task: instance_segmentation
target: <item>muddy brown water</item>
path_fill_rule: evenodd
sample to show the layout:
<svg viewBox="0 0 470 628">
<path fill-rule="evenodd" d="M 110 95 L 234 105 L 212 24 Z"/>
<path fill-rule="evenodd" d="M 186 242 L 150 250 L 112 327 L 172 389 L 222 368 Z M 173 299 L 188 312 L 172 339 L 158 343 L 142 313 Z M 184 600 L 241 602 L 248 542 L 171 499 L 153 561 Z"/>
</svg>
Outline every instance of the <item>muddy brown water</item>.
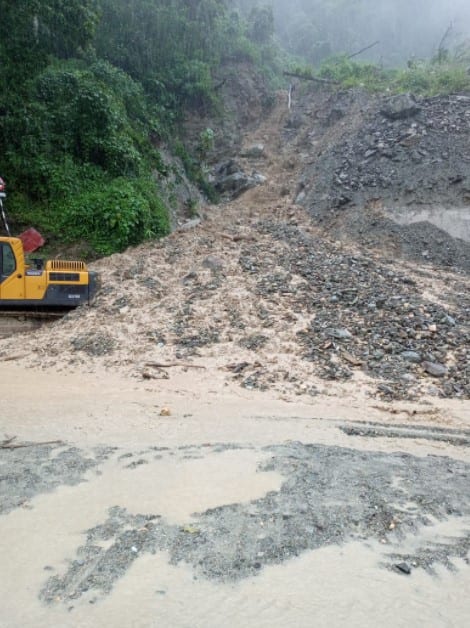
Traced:
<svg viewBox="0 0 470 628">
<path fill-rule="evenodd" d="M 81 596 L 65 591 L 46 605 L 37 594 L 49 576 L 66 572 L 89 528 L 106 517 L 106 506 L 118 502 L 134 513 L 159 510 L 173 524 L 187 526 L 189 536 L 197 533 L 190 529 L 192 512 L 233 503 L 252 504 L 281 486 L 282 478 L 277 472 L 259 472 L 259 465 L 269 458 L 268 451 L 241 448 L 217 451 L 197 457 L 189 457 L 186 450 L 167 450 L 166 458 L 130 470 L 125 463 L 132 457 L 113 458 L 104 463 L 98 475 L 94 469 L 85 476 L 86 481 L 74 486 L 63 486 L 51 493 L 39 495 L 0 519 L 0 537 L 2 541 L 2 570 L 9 576 L 1 580 L 2 626 L 60 627 L 131 626 L 140 628 L 158 626 L 198 627 L 319 626 L 398 626 L 413 625 L 466 627 L 470 610 L 468 562 L 463 558 L 453 558 L 451 571 L 437 563 L 432 573 L 416 568 L 410 576 L 401 575 L 383 567 L 390 553 L 397 550 L 413 554 L 424 542 L 433 545 L 459 539 L 470 530 L 470 517 L 456 517 L 443 521 L 432 519 L 420 531 L 395 538 L 347 541 L 304 552 L 278 564 L 266 566 L 256 575 L 233 582 L 217 578 L 204 578 L 188 563 L 172 563 L 170 552 L 140 553 L 106 595 L 90 586 Z M 113 544 L 110 540 L 99 542 L 105 551 Z M 191 456 L 200 453 L 200 448 L 190 448 Z M 97 564 L 89 564 L 89 572 L 96 568 Z M 77 578 L 71 585 L 80 586 Z"/>
<path fill-rule="evenodd" d="M 359 384 L 342 388 L 343 395 L 332 385 L 330 397 L 280 399 L 219 384 L 217 371 L 202 374 L 176 373 L 163 382 L 142 383 L 108 374 L 38 372 L 5 363 L 0 364 L 2 387 L 1 432 L 8 436 L 17 435 L 18 444 L 62 439 L 63 444 L 0 450 L 0 489 L 4 490 L 9 507 L 0 517 L 0 548 L 2 559 L 0 588 L 1 628 L 197 627 L 320 626 L 466 626 L 470 611 L 470 572 L 465 544 L 470 530 L 470 497 L 462 475 L 470 464 L 469 447 L 428 438 L 427 428 L 450 434 L 468 429 L 468 402 L 447 401 L 397 406 L 393 415 L 362 394 Z M 350 436 L 340 427 L 366 420 L 395 426 L 391 435 Z M 399 424 L 410 425 L 410 411 L 418 438 L 399 438 Z M 397 573 L 390 566 L 406 560 L 412 574 Z M 393 517 L 399 507 L 412 524 L 406 527 Z M 407 468 L 415 474 L 410 488 L 402 481 Z M 426 522 L 413 525 L 416 512 L 425 514 Z M 343 489 L 348 497 L 328 492 L 333 485 Z M 310 517 L 312 512 L 325 515 L 327 525 Z M 248 569 L 233 559 L 249 558 Z M 171 409 L 171 416 L 160 416 L 162 406 Z M 312 548 L 312 539 L 321 536 L 322 544 Z M 355 468 L 354 480 L 343 472 Z M 431 570 L 424 562 L 434 556 Z M 432 479 L 441 495 L 437 501 Z M 341 535 L 330 533 L 340 525 Z"/>
</svg>

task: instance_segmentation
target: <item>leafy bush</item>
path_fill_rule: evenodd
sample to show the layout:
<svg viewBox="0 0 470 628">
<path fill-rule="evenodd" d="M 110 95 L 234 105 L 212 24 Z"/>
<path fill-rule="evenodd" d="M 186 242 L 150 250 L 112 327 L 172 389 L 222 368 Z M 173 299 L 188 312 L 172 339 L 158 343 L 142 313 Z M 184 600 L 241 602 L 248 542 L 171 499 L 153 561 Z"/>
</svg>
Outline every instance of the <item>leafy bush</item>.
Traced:
<svg viewBox="0 0 470 628">
<path fill-rule="evenodd" d="M 106 185 L 97 184 L 86 187 L 78 195 L 68 198 L 61 207 L 58 203 L 55 212 L 60 215 L 60 222 L 69 241 L 87 239 L 98 254 L 107 255 L 117 251 L 122 251 L 129 246 L 137 244 L 143 240 L 165 235 L 169 232 L 168 214 L 164 205 L 157 195 L 156 184 L 148 179 L 130 180 L 122 177 L 114 179 Z"/>
<path fill-rule="evenodd" d="M 74 61 L 50 66 L 30 82 L 24 98 L 12 97 L 4 101 L 8 113 L 0 127 L 1 144 L 7 147 L 1 157 L 3 172 L 8 172 L 9 188 L 16 191 L 9 200 L 12 218 L 19 223 L 30 222 L 52 234 L 58 240 L 78 238 L 88 240 L 97 253 L 107 254 L 151 236 L 162 235 L 168 231 L 167 211 L 159 199 L 151 174 L 153 170 L 164 171 L 158 152 L 153 149 L 148 137 L 158 126 L 150 113 L 142 88 L 123 72 L 102 61 L 85 68 L 83 63 Z"/>
<path fill-rule="evenodd" d="M 403 91 L 411 91 L 417 94 L 430 95 L 446 94 L 470 90 L 470 77 L 464 65 L 453 62 L 432 63 L 426 62 L 411 63 L 408 68 L 398 73 L 395 81 L 396 89 Z"/>
<path fill-rule="evenodd" d="M 345 88 L 358 87 L 363 87 L 371 91 L 380 91 L 386 88 L 390 81 L 391 77 L 390 72 L 385 70 L 374 64 L 370 63 L 356 62 L 343 55 L 344 56 L 334 57 L 329 59 L 322 64 L 319 73 L 320 77 L 337 81 Z"/>
</svg>

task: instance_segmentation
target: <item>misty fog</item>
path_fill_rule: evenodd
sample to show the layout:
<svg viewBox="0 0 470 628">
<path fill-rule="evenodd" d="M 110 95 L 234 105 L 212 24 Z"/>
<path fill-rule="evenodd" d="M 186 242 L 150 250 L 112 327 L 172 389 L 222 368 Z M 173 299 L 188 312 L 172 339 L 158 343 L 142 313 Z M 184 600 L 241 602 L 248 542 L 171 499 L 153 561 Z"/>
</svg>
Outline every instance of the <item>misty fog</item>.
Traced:
<svg viewBox="0 0 470 628">
<path fill-rule="evenodd" d="M 272 6 L 276 35 L 289 52 L 305 57 L 309 61 L 315 63 L 333 54 L 344 53 L 350 54 L 378 40 L 379 44 L 360 57 L 388 65 L 400 65 L 412 58 L 428 58 L 435 54 L 444 35 L 449 28 L 444 46 L 456 52 L 470 37 L 470 0 L 464 0 L 245 0 L 239 0 L 235 3 L 247 14 L 255 7 Z"/>
</svg>

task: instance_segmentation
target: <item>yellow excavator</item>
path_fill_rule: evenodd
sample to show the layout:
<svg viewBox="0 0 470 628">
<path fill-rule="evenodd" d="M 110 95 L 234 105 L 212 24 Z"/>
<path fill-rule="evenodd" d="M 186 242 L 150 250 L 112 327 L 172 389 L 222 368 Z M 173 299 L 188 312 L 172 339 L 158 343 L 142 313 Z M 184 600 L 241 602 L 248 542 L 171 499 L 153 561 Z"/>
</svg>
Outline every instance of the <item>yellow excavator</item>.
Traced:
<svg viewBox="0 0 470 628">
<path fill-rule="evenodd" d="M 46 311 L 51 310 L 64 310 L 84 304 L 91 304 L 95 297 L 99 286 L 99 278 L 98 273 L 88 270 L 86 264 L 81 261 L 48 260 L 34 259 L 28 264 L 25 260 L 25 251 L 30 252 L 36 248 L 39 243 L 44 243 L 40 235 L 34 229 L 28 230 L 24 238 L 11 236 L 2 201 L 5 197 L 5 184 L 0 177 L 0 211 L 8 237 L 0 237 L 0 310 Z M 37 237 L 31 246 L 31 233 Z"/>
<path fill-rule="evenodd" d="M 30 308 L 71 308 L 83 304 L 92 304 L 98 288 L 98 273 L 89 270 L 83 261 L 74 261 L 52 260 L 45 261 L 38 259 L 33 260 L 33 264 L 26 264 L 22 239 L 13 237 L 0 237 L 0 308 L 5 309 L 21 308 L 26 310 Z"/>
</svg>

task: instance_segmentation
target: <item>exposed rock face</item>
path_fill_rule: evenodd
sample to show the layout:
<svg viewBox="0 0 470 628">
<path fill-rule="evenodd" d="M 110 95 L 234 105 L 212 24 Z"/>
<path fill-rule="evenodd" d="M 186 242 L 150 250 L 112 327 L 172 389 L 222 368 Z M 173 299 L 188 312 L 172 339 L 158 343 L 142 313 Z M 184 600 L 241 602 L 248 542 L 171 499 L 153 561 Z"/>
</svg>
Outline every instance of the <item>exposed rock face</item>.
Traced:
<svg viewBox="0 0 470 628">
<path fill-rule="evenodd" d="M 219 161 L 237 153 L 241 146 L 243 134 L 257 127 L 262 119 L 269 113 L 274 103 L 274 95 L 264 75 L 255 69 L 251 63 L 236 63 L 232 62 L 221 67 L 219 76 L 216 80 L 220 80 L 220 86 L 218 92 L 223 110 L 217 114 L 212 111 L 200 111 L 197 116 L 192 115 L 185 121 L 184 128 L 186 137 L 195 149 L 197 145 L 200 133 L 210 127 L 214 132 L 215 138 L 214 148 L 209 156 L 209 162 Z"/>
<path fill-rule="evenodd" d="M 172 230 L 177 228 L 191 216 L 190 208 L 203 203 L 204 199 L 200 191 L 195 184 L 189 180 L 181 160 L 170 153 L 171 152 L 163 147 L 159 147 L 160 157 L 165 165 L 167 174 L 157 178 L 160 187 L 160 191 L 170 211 L 170 219 Z"/>
</svg>

